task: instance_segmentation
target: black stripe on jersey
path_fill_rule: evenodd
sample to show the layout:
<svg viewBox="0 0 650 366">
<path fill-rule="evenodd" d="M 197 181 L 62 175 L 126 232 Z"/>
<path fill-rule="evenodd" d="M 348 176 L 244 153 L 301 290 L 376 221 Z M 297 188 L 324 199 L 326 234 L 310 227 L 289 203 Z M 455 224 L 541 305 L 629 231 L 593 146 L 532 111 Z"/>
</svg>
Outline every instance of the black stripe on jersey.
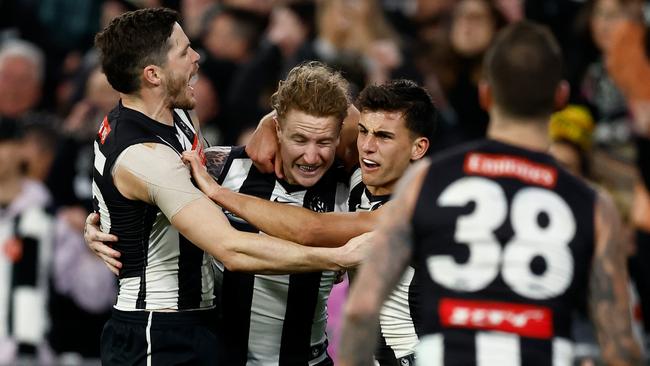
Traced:
<svg viewBox="0 0 650 366">
<path fill-rule="evenodd" d="M 223 313 L 229 315 L 223 318 L 224 329 L 227 333 L 224 338 L 227 351 L 228 366 L 245 366 L 248 358 L 248 348 L 249 328 L 253 293 L 255 276 L 252 274 L 231 272 L 224 268 L 222 291 L 222 303 Z M 264 175 L 252 165 L 249 173 L 238 192 L 256 196 L 266 200 L 271 197 L 275 184 L 274 176 Z M 258 229 L 249 224 L 233 221 L 229 221 L 236 230 L 258 233 Z M 221 182 L 225 178 L 234 158 L 243 148 L 238 151 L 233 150 L 223 171 Z"/>
<path fill-rule="evenodd" d="M 537 339 L 525 337 L 519 337 L 519 341 L 520 345 L 519 348 L 522 365 L 533 365 L 548 366 L 553 365 L 553 342 L 546 339 Z"/>
<path fill-rule="evenodd" d="M 472 330 L 455 330 L 447 330 L 443 332 L 443 365 L 448 366 L 461 366 L 476 365 L 476 342 L 467 342 L 468 339 L 475 339 L 476 332 Z"/>
<path fill-rule="evenodd" d="M 153 206 L 146 205 L 145 208 L 144 222 L 142 223 L 143 231 L 141 231 L 143 236 L 140 240 L 141 246 L 141 253 L 138 257 L 142 258 L 142 266 L 136 263 L 136 267 L 140 273 L 140 287 L 136 303 L 136 309 L 146 309 L 146 300 L 145 302 L 147 286 L 146 275 L 146 270 L 144 270 L 148 264 L 148 258 L 149 240 L 148 233 L 150 233 L 158 212 L 157 206 L 155 209 L 151 209 Z"/>
<path fill-rule="evenodd" d="M 377 349 L 375 353 L 375 359 L 379 364 L 381 366 L 402 366 L 397 364 L 397 358 L 395 354 L 392 350 L 387 344 L 385 339 L 381 333 L 380 329 L 379 334 Z"/>
<path fill-rule="evenodd" d="M 322 272 L 313 273 L 295 274 L 290 276 L 288 296 L 282 335 L 279 361 L 279 365 L 306 365 L 312 357 L 310 353 L 311 349 L 311 333 L 318 296 Z"/>
<path fill-rule="evenodd" d="M 193 143 L 194 141 L 195 134 L 185 122 L 176 114 L 178 110 L 174 110 L 174 121 L 180 128 L 180 129 L 187 138 L 190 143 Z M 181 110 L 180 113 L 183 113 L 190 122 L 190 124 L 192 120 L 189 114 L 185 110 Z"/>
<path fill-rule="evenodd" d="M 222 295 L 222 305 L 223 313 L 228 315 L 223 318 L 224 342 L 227 352 L 226 356 L 228 359 L 226 364 L 230 366 L 246 366 L 248 355 L 248 343 L 251 308 L 253 294 L 254 278 L 254 274 L 237 273 L 224 270 L 223 276 Z"/>
<path fill-rule="evenodd" d="M 178 304 L 179 308 L 196 308 L 200 307 L 202 296 L 202 265 L 204 253 L 200 248 L 196 246 L 179 233 L 179 245 L 178 274 L 179 292 L 178 296 L 179 300 Z"/>
</svg>

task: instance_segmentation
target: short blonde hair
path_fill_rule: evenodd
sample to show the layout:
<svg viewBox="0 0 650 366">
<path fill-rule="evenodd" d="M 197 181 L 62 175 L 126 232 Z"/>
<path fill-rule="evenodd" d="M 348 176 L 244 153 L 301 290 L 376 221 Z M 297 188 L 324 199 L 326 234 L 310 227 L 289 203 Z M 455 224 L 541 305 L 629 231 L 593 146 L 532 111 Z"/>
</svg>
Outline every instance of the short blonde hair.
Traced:
<svg viewBox="0 0 650 366">
<path fill-rule="evenodd" d="M 347 109 L 350 103 L 348 91 L 348 83 L 339 72 L 335 72 L 320 62 L 309 62 L 292 68 L 285 80 L 279 82 L 278 90 L 272 95 L 271 100 L 272 107 L 276 110 L 278 118 L 281 123 L 291 109 L 297 110 L 316 117 L 326 117 L 335 116 L 341 123 L 347 114 Z"/>
</svg>

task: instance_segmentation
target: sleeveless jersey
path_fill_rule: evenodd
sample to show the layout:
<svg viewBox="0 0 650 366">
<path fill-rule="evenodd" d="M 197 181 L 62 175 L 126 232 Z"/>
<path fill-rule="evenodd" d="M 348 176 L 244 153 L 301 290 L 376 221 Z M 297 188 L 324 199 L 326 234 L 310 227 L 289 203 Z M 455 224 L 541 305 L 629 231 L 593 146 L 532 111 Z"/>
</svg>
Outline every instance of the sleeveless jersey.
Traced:
<svg viewBox="0 0 650 366">
<path fill-rule="evenodd" d="M 100 213 L 101 231 L 115 235 L 120 239 L 113 247 L 121 253 L 122 268 L 120 272 L 118 297 L 115 308 L 124 311 L 170 309 L 182 310 L 212 308 L 214 304 L 214 274 L 209 255 L 194 245 L 171 226 L 169 220 L 156 206 L 125 198 L 114 185 L 112 172 L 116 159 L 129 146 L 141 143 L 154 143 L 165 144 L 180 154 L 185 150 L 194 149 L 202 145 L 186 111 L 174 109 L 174 126 L 168 126 L 153 120 L 141 113 L 123 106 L 121 103 L 104 118 L 94 145 L 93 197 L 95 210 Z"/>
<path fill-rule="evenodd" d="M 252 366 L 315 365 L 328 360 L 326 328 L 327 318 L 326 304 L 335 279 L 335 273 L 330 271 L 284 275 L 258 275 L 230 272 L 217 263 L 222 273 L 222 290 L 221 294 L 224 329 L 228 332 L 224 338 L 229 352 L 227 364 L 231 366 L 245 365 Z M 235 147 L 230 153 L 219 180 L 223 187 L 245 194 L 280 203 L 301 206 L 317 212 L 329 212 L 344 204 L 349 192 L 345 184 L 339 184 L 343 180 L 339 169 L 331 168 L 317 184 L 309 188 L 289 184 L 276 178 L 274 174 L 264 174 L 258 171 L 246 154 L 243 147 Z M 230 212 L 224 212 L 232 224 L 237 230 L 258 233 L 259 230 Z"/>
<path fill-rule="evenodd" d="M 417 295 L 422 306 L 416 315 L 418 332 L 421 336 L 417 354 L 418 364 L 430 365 L 572 365 L 571 325 L 572 313 L 578 302 L 585 299 L 590 265 L 593 256 L 595 192 L 584 183 L 560 167 L 551 156 L 488 140 L 463 146 L 438 156 L 433 160 L 422 186 L 413 215 L 414 258 L 415 276 L 422 289 Z"/>
<path fill-rule="evenodd" d="M 375 359 L 382 366 L 397 365 L 399 359 L 413 354 L 418 342 L 418 338 L 411 313 L 411 309 L 417 306 L 415 302 L 416 297 L 411 293 L 417 291 L 417 284 L 413 281 L 414 275 L 414 268 L 409 266 L 405 271 L 396 287 L 386 300 L 380 312 L 380 325 L 379 344 L 375 354 Z M 373 196 L 362 181 L 361 170 L 357 169 L 353 174 L 350 183 L 351 191 L 349 201 L 349 212 L 362 211 L 372 211 L 379 208 L 390 199 L 390 195 Z M 411 366 L 408 364 L 399 366 Z"/>
</svg>

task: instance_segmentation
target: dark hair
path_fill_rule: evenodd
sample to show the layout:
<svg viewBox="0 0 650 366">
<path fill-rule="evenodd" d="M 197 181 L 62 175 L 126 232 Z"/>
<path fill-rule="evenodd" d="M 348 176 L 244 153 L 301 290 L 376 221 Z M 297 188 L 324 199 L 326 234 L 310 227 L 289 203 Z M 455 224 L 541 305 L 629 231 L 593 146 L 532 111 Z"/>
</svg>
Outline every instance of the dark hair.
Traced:
<svg viewBox="0 0 650 366">
<path fill-rule="evenodd" d="M 532 118 L 547 117 L 553 112 L 555 91 L 562 79 L 563 66 L 562 55 L 559 46 L 548 28 L 528 21 L 523 21 L 511 25 L 502 30 L 489 50 L 484 61 L 484 74 L 493 91 L 494 102 L 507 114 L 514 117 Z"/>
<path fill-rule="evenodd" d="M 430 95 L 424 88 L 419 86 L 413 81 L 402 79 L 394 80 L 382 85 L 374 85 L 368 86 L 362 90 L 357 100 L 357 106 L 360 112 L 369 111 L 387 111 L 392 112 L 403 111 L 406 126 L 411 133 L 417 137 L 425 137 L 432 141 L 437 121 L 437 111 Z"/>
<path fill-rule="evenodd" d="M 125 13 L 111 21 L 109 25 L 95 37 L 95 45 L 99 49 L 102 68 L 111 86 L 117 91 L 127 94 L 137 91 L 140 87 L 140 74 L 143 68 L 149 65 L 163 66 L 166 61 L 166 55 L 171 46 L 168 40 L 173 30 L 173 26 L 179 19 L 178 13 L 172 10 L 164 8 L 150 8 Z"/>
</svg>

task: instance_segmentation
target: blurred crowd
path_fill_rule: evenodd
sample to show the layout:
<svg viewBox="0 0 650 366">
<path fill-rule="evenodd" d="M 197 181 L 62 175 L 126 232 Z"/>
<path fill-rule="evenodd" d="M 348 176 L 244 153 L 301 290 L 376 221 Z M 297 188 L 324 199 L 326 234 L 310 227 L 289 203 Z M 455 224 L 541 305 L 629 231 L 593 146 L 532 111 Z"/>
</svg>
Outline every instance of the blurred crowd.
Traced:
<svg viewBox="0 0 650 366">
<path fill-rule="evenodd" d="M 211 144 L 243 145 L 261 117 L 270 111 L 270 95 L 291 68 L 307 60 L 320 60 L 341 71 L 351 84 L 353 98 L 364 86 L 398 78 L 412 79 L 428 89 L 440 111 L 440 125 L 431 148 L 436 151 L 485 136 L 488 116 L 479 103 L 478 92 L 483 57 L 498 30 L 507 24 L 527 17 L 549 26 L 562 46 L 566 62 L 565 75 L 571 91 L 571 103 L 552 117 L 549 130 L 553 152 L 570 170 L 613 193 L 627 224 L 631 289 L 638 297 L 635 309 L 641 334 L 650 329 L 650 252 L 650 41 L 647 32 L 650 16 L 650 2 L 637 0 L 141 0 L 0 0 L 0 254 L 0 346 L 0 364 L 7 364 L 19 354 L 40 363 L 81 362 L 98 357 L 99 333 L 115 298 L 115 279 L 102 263 L 86 250 L 82 234 L 84 219 L 92 206 L 91 185 L 93 141 L 103 117 L 116 105 L 119 97 L 101 72 L 93 42 L 94 35 L 120 13 L 144 7 L 165 6 L 180 11 L 184 29 L 201 55 L 196 108 L 205 136 Z M 577 340 L 586 339 L 580 357 L 597 359 L 598 351 L 591 341 L 587 318 L 576 329 Z"/>
</svg>

